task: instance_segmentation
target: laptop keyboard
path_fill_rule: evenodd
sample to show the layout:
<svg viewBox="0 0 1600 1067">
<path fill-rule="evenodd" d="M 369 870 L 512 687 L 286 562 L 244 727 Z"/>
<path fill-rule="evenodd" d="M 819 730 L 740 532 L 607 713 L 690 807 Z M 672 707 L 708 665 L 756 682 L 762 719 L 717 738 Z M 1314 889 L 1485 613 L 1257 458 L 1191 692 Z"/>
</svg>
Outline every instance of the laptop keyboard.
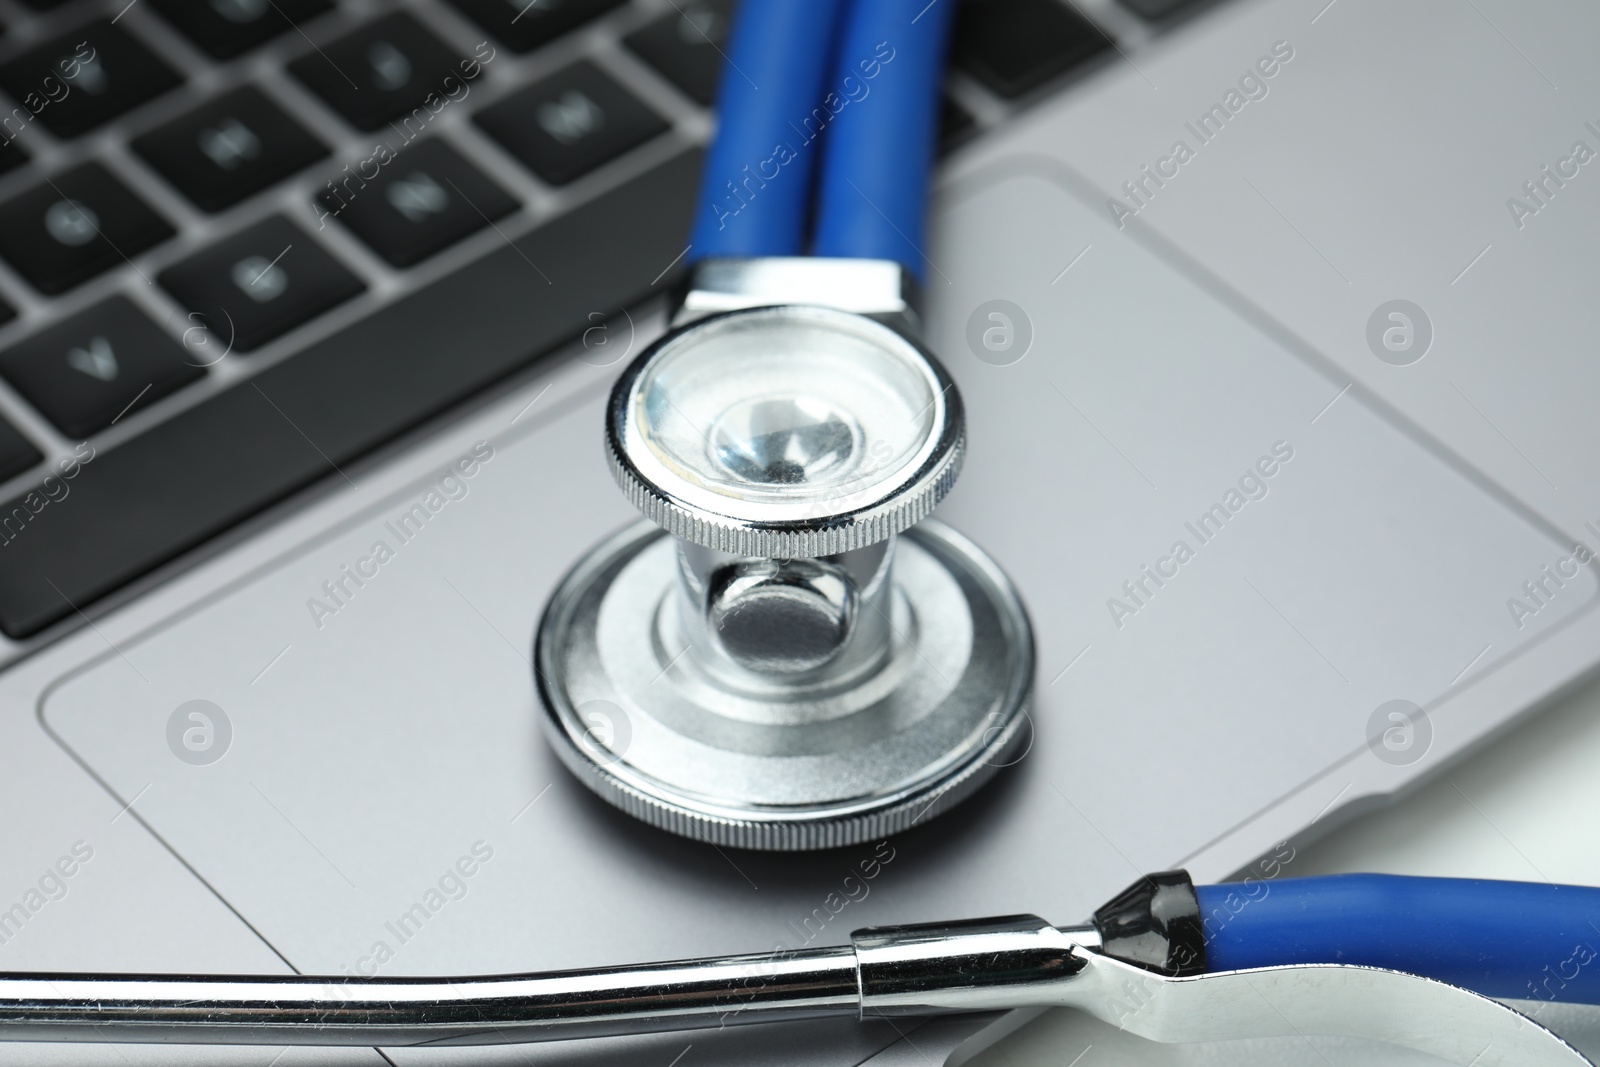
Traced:
<svg viewBox="0 0 1600 1067">
<path fill-rule="evenodd" d="M 454 0 L 455 6 L 477 23 L 494 38 L 516 52 L 528 52 L 546 44 L 619 5 L 620 0 L 563 0 L 559 3 L 543 2 L 535 4 L 510 2 L 506 0 Z"/>
<path fill-rule="evenodd" d="M 459 86 L 471 66 L 458 70 L 464 60 L 408 13 L 398 12 L 374 20 L 289 64 L 289 72 L 352 126 L 363 131 L 377 131 L 427 105 L 430 98 L 447 99 L 454 86 Z"/>
<path fill-rule="evenodd" d="M 216 60 L 231 59 L 267 43 L 298 25 L 312 20 L 332 9 L 333 4 L 328 0 L 180 0 L 148 0 L 167 21 L 178 28 L 190 41 Z"/>
<path fill-rule="evenodd" d="M 55 175 L 0 206 L 0 255 L 40 293 L 59 295 L 176 235 L 172 226 L 99 162 L 87 162 Z"/>
<path fill-rule="evenodd" d="M 32 112 L 38 100 L 36 119 L 59 138 L 70 138 L 84 134 L 182 84 L 183 77 L 136 38 L 107 19 L 99 19 L 50 40 L 0 66 L 0 88 Z"/>
<path fill-rule="evenodd" d="M 131 147 L 138 155 L 200 210 L 212 213 L 223 211 L 328 156 L 330 149 L 255 86 L 247 85 L 227 92 L 131 141 Z"/>
<path fill-rule="evenodd" d="M 563 185 L 667 129 L 663 120 L 589 61 L 581 61 L 477 113 L 475 123 L 527 167 L 551 185 Z"/>
<path fill-rule="evenodd" d="M 115 296 L 8 349 L 0 359 L 0 374 L 67 437 L 82 439 L 97 434 L 131 411 L 154 402 L 203 376 L 204 371 L 192 364 L 183 348 L 123 297 Z"/>
<path fill-rule="evenodd" d="M 588 325 L 673 284 L 682 258 L 707 108 L 713 97 L 733 0 L 132 0 L 0 1 L 0 370 L 0 549 L 0 631 L 15 639 L 36 634 L 316 481 L 344 477 L 343 467 L 575 337 Z M 969 0 L 961 15 L 943 131 L 949 144 L 1001 119 L 1110 48 L 1108 33 L 1059 0 Z M 1125 12 L 1110 22 L 1148 32 Z"/>
<path fill-rule="evenodd" d="M 1083 15 L 1056 0 L 987 0 L 963 5 L 953 32 L 953 61 L 1001 97 L 1015 99 L 1112 46 L 1110 38 Z"/>
</svg>

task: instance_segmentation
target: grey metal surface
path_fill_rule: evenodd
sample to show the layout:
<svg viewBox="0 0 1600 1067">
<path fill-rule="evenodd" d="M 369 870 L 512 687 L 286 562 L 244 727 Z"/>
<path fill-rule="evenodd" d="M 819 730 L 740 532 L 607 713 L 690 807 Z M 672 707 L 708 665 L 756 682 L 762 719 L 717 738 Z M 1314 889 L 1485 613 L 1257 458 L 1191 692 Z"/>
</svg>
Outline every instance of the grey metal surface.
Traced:
<svg viewBox="0 0 1600 1067">
<path fill-rule="evenodd" d="M 539 736 L 526 652 L 537 614 L 566 563 L 630 514 L 609 484 L 592 436 L 606 373 L 580 363 L 514 397 L 427 446 L 414 468 L 372 473 L 227 589 L 161 625 L 90 633 L 77 654 L 99 657 L 52 687 L 41 705 L 47 725 L 300 970 L 515 971 L 742 950 L 769 939 L 837 938 L 847 926 L 1039 907 L 1084 915 L 1136 869 L 1177 861 L 1343 759 L 1390 783 L 1433 765 L 1394 767 L 1365 747 L 1371 710 L 1400 693 L 1427 705 L 1438 723 L 1432 756 L 1454 742 L 1437 703 L 1498 621 L 1504 590 L 1538 568 L 1555 542 L 1347 394 L 1312 424 L 1339 390 L 1282 343 L 1139 245 L 1106 244 L 1084 291 L 1045 320 L 1033 355 L 1005 369 L 964 357 L 953 368 L 970 403 L 974 466 L 947 503 L 950 518 L 1008 565 L 1034 611 L 1043 664 L 1032 751 L 989 792 L 885 849 L 896 858 L 874 883 L 842 881 L 876 851 L 787 858 L 735 855 L 672 839 L 608 812 L 567 777 Z M 979 184 L 941 216 L 944 233 L 969 247 L 951 297 L 1034 274 L 1018 247 L 1018 225 L 1043 235 L 1039 256 L 1105 224 L 1057 184 L 1023 175 Z M 1292 440 L 1297 456 L 1139 615 L 1115 630 L 1104 601 L 1280 440 Z M 384 524 L 425 497 L 447 464 L 492 437 L 495 458 L 320 629 L 306 605 L 340 569 L 388 537 Z M 1101 376 L 1097 393 L 1071 387 L 1079 406 L 1126 395 L 1146 422 L 1132 439 L 1169 443 L 1166 496 L 1151 490 L 1047 384 L 1072 368 Z M 174 757 L 164 731 L 176 707 L 210 699 L 233 719 L 234 741 L 220 762 L 197 768 Z M 493 862 L 403 946 L 386 928 L 477 840 L 496 849 Z M 1009 490 L 1016 475 L 1057 489 L 1019 511 Z M 1284 618 L 1287 614 L 1346 673 L 1346 684 Z M 960 354 L 961 334 L 935 333 L 941 351 Z M 1373 614 L 1372 604 L 1404 604 L 1400 615 Z M 1208 787 L 1188 788 L 1201 759 Z M 1137 737 L 1137 764 L 1119 761 Z M 1142 314 L 1152 300 L 1173 318 Z"/>
<path fill-rule="evenodd" d="M 1035 751 L 967 814 L 897 840 L 868 896 L 846 897 L 842 879 L 873 851 L 794 862 L 688 847 L 615 817 L 575 789 L 540 745 L 522 651 L 563 562 L 627 518 L 588 436 L 609 371 L 571 363 L 292 517 L 0 676 L 0 794 L 13 818 L 0 831 L 10 871 L 44 871 L 77 839 L 118 841 L 0 950 L 2 966 L 264 970 L 271 947 L 305 971 L 355 964 L 472 840 L 505 842 L 484 874 L 384 965 L 386 974 L 571 965 L 744 949 L 755 939 L 819 944 L 863 923 L 1030 909 L 1082 914 L 1136 871 L 1186 859 L 1200 879 L 1222 877 L 1307 825 L 1404 788 L 1485 739 L 1592 667 L 1600 638 L 1586 574 L 1518 630 L 1505 603 L 1600 512 L 1591 412 L 1600 397 L 1588 343 L 1600 205 L 1579 181 L 1519 231 L 1504 201 L 1583 128 L 1568 102 L 1600 92 L 1586 49 L 1600 12 L 1574 4 L 1414 5 L 1272 1 L 1228 4 L 966 150 L 952 164 L 930 254 L 930 337 L 968 397 L 974 448 L 966 479 L 941 514 L 1003 561 L 1024 592 L 1041 634 L 1041 700 Z M 558 1062 L 670 1061 L 692 1043 L 694 1063 L 855 1063 L 900 1038 L 890 1027 L 806 1026 L 563 1049 Z M 476 441 L 492 437 L 502 458 L 368 589 L 315 631 L 304 603 Z M 1104 604 L 1271 445 L 1290 411 L 1297 457 L 1273 486 L 1119 631 Z M 1109 229 L 1104 198 L 1155 158 L 1278 39 L 1292 40 L 1298 57 L 1124 232 Z M 166 722 L 179 703 L 201 697 L 225 707 L 237 727 L 229 755 L 209 768 L 183 764 L 165 745 Z M 1380 362 L 1365 340 L 1373 309 L 1400 296 L 1426 307 L 1437 328 L 1432 352 L 1407 368 Z M 994 298 L 1025 308 L 1032 347 L 1008 368 L 966 354 L 967 321 Z M 1433 737 L 1412 762 L 1387 763 L 1366 746 L 1366 719 L 1395 697 L 1423 706 Z M 1101 193 L 1087 209 L 1051 177 L 999 179 L 1023 157 L 1069 164 Z M 1021 509 L 1000 470 L 1022 457 L 1053 491 Z M 1137 792 L 1114 741 L 1156 737 Z M 396 1052 L 397 1064 L 484 1062 L 477 1052 Z M 989 121 L 1006 111 L 966 82 L 957 88 Z M 72 1047 L 73 1062 L 118 1063 L 119 1050 Z M 60 1054 L 14 1045 L 0 1063 Z M 26 873 L 0 886 L 9 902 L 33 883 Z M 541 504 L 577 501 L 564 523 Z M 1197 762 L 1209 787 L 1188 788 Z"/>
</svg>

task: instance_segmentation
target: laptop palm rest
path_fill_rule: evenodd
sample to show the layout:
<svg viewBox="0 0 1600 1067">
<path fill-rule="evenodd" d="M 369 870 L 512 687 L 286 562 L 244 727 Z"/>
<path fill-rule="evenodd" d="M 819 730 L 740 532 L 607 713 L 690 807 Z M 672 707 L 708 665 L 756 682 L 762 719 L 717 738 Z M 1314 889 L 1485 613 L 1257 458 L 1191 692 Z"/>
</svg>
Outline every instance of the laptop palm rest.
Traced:
<svg viewBox="0 0 1600 1067">
<path fill-rule="evenodd" d="M 1385 417 L 1289 339 L 1167 256 L 1118 231 L 1049 167 L 1015 160 L 947 192 L 929 253 L 930 341 L 959 382 L 969 410 L 970 460 L 939 516 L 984 546 L 1018 582 L 1038 628 L 1040 670 L 1032 750 L 980 796 L 936 822 L 891 841 L 807 856 L 733 853 L 656 832 L 604 806 L 561 769 L 540 738 L 528 654 L 543 599 L 580 552 L 631 516 L 602 466 L 599 399 L 515 424 L 483 417 L 481 443 L 248 581 L 89 664 L 47 693 L 41 711 L 47 727 L 124 799 L 140 794 L 138 813 L 300 971 L 338 973 L 505 972 L 838 943 L 856 926 L 1025 911 L 1074 922 L 1142 870 L 1174 864 L 1341 760 L 1398 759 L 1427 770 L 1426 740 L 1370 744 L 1373 717 L 1396 700 L 1423 709 L 1588 606 L 1596 591 L 1588 570 L 1567 579 L 1519 629 L 1506 604 L 1563 553 L 1557 539 Z M 826 1032 L 823 1052 L 852 1063 L 897 1035 L 847 1026 Z M 175 714 L 196 700 L 226 716 L 226 752 L 210 762 L 200 721 Z M 398 1050 L 401 1067 L 452 1058 L 442 1050 Z M 746 1063 L 760 1042 L 729 1044 Z M 711 1051 L 730 1034 L 692 1038 Z"/>
</svg>

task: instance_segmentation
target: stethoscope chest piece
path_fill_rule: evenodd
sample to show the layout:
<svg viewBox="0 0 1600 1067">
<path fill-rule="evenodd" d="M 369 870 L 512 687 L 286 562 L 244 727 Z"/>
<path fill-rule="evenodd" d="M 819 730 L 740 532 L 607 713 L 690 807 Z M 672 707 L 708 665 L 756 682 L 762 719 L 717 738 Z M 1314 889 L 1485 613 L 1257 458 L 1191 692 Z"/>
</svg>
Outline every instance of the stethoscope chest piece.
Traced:
<svg viewBox="0 0 1600 1067">
<path fill-rule="evenodd" d="M 548 605 L 536 639 L 536 677 L 555 751 L 582 783 L 629 814 L 670 831 L 732 847 L 792 850 L 841 846 L 905 830 L 952 806 L 1013 760 L 1027 739 L 1034 652 L 1028 617 L 1008 580 L 978 548 L 942 524 L 923 520 L 953 484 L 963 457 L 966 429 L 959 394 L 939 363 L 905 334 L 865 315 L 817 305 L 785 304 L 741 308 L 698 319 L 669 333 L 622 373 L 607 408 L 606 443 L 611 470 L 626 495 L 649 518 L 599 544 L 564 578 Z"/>
</svg>

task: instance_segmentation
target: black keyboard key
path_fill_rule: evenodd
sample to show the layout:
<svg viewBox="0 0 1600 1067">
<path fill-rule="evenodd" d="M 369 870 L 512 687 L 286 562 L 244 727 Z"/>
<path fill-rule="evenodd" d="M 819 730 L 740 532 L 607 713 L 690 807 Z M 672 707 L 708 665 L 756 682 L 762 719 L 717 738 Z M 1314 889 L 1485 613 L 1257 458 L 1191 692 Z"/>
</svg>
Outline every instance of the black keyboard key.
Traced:
<svg viewBox="0 0 1600 1067">
<path fill-rule="evenodd" d="M 617 6 L 622 0 L 453 0 L 456 6 L 514 51 L 523 52 L 540 46 Z"/>
<path fill-rule="evenodd" d="M 609 313 L 675 285 L 679 273 L 664 270 L 682 251 L 700 168 L 698 151 L 690 150 L 504 247 L 241 383 L 178 413 L 82 467 L 68 502 L 42 510 L 29 524 L 39 526 L 0 549 L 0 631 L 24 638 L 259 511 L 399 434 L 479 391 L 592 325 L 591 312 Z M 550 264 L 546 280 L 530 264 Z M 1 517 L 17 504 L 0 505 Z"/>
<path fill-rule="evenodd" d="M 398 267 L 411 266 L 519 208 L 518 202 L 443 142 L 432 138 L 406 148 L 380 171 L 376 179 L 365 184 L 347 179 L 320 195 L 321 218 L 335 217 L 391 264 Z"/>
<path fill-rule="evenodd" d="M 707 108 L 713 104 L 718 79 L 725 61 L 723 49 L 733 14 L 734 0 L 690 0 L 677 11 L 663 15 L 625 38 L 625 43 L 688 96 Z"/>
<path fill-rule="evenodd" d="M 132 148 L 200 208 L 213 212 L 223 210 L 328 155 L 326 146 L 292 119 L 257 88 L 246 86 L 220 96 L 186 115 L 133 140 Z"/>
<path fill-rule="evenodd" d="M 43 457 L 33 445 L 8 423 L 0 419 L 0 481 L 7 480 L 22 473 L 40 462 Z M 7 539 L 10 533 L 0 521 L 0 543 Z M 9 506 L 16 507 L 19 501 Z"/>
<path fill-rule="evenodd" d="M 290 71 L 351 123 L 362 130 L 376 130 L 421 108 L 425 123 L 436 109 L 424 108 L 425 102 L 460 98 L 468 69 L 477 70 L 472 61 L 464 62 L 409 14 L 397 13 L 383 17 L 289 64 Z"/>
<path fill-rule="evenodd" d="M 72 138 L 100 125 L 181 84 L 183 79 L 134 37 L 104 18 L 40 44 L 0 68 L 0 85 L 15 101 L 44 93 L 52 101 L 40 110 L 37 117 L 56 136 Z M 66 86 L 65 93 L 50 86 Z"/>
<path fill-rule="evenodd" d="M 229 59 L 265 43 L 283 33 L 330 10 L 333 5 L 329 0 L 150 0 L 158 11 L 205 51 L 216 59 Z"/>
<path fill-rule="evenodd" d="M 667 124 L 588 61 L 581 61 L 477 113 L 474 121 L 539 176 L 552 185 L 565 184 L 667 129 Z"/>
<path fill-rule="evenodd" d="M 1153 20 L 1163 18 L 1184 7 L 1191 6 L 1196 0 L 1118 0 L 1122 5 L 1142 17 Z"/>
<path fill-rule="evenodd" d="M 1017 98 L 1111 46 L 1111 42 L 1098 28 L 1061 0 L 985 0 L 961 5 L 953 35 L 954 61 L 993 91 L 1007 98 Z"/>
<path fill-rule="evenodd" d="M 0 374 L 68 437 L 85 438 L 108 427 L 128 412 L 145 406 L 203 376 L 204 371 L 186 358 L 186 351 L 140 312 L 125 298 L 117 295 L 0 353 Z"/>
<path fill-rule="evenodd" d="M 25 164 L 29 158 L 26 152 L 12 139 L 21 127 L 14 128 L 7 124 L 0 126 L 0 174 L 4 174 Z"/>
<path fill-rule="evenodd" d="M 973 115 L 948 95 L 943 96 L 940 118 L 939 145 L 941 152 L 947 152 L 965 141 L 976 129 L 976 121 Z"/>
<path fill-rule="evenodd" d="M 229 350 L 248 352 L 363 291 L 364 284 L 323 250 L 303 230 L 282 216 L 272 216 L 161 272 L 157 280 Z"/>
<path fill-rule="evenodd" d="M 42 293 L 59 294 L 129 259 L 173 235 L 170 225 L 97 163 L 90 162 L 63 173 L 0 206 L 0 255 Z"/>
</svg>

